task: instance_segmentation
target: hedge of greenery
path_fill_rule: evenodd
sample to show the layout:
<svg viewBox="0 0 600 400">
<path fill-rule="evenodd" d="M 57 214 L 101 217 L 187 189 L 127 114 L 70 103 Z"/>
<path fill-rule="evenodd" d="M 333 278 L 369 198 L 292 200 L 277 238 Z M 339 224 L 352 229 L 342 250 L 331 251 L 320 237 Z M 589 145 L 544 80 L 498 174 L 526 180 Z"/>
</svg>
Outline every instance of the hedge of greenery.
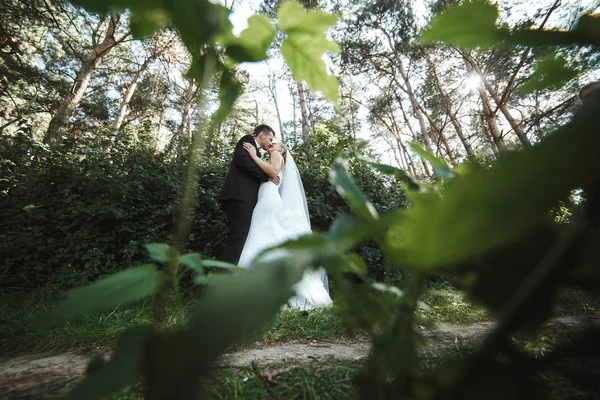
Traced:
<svg viewBox="0 0 600 400">
<path fill-rule="evenodd" d="M 26 133 L 7 139 L 0 144 L 1 181 L 0 208 L 4 211 L 0 225 L 0 286 L 38 286 L 51 283 L 69 287 L 86 283 L 102 275 L 120 270 L 133 263 L 145 260 L 147 256 L 144 243 L 170 242 L 178 214 L 177 204 L 181 194 L 185 162 L 158 154 L 152 147 L 142 145 L 117 147 L 108 153 L 96 148 L 79 149 L 68 143 L 53 151 L 35 142 Z M 193 217 L 193 230 L 187 245 L 187 250 L 199 252 L 208 257 L 219 257 L 227 238 L 226 220 L 217 200 L 228 165 L 214 157 L 203 160 L 200 170 L 197 206 Z M 329 166 L 348 144 L 346 140 L 335 139 L 335 145 L 324 146 L 317 162 L 309 163 L 298 156 L 314 230 L 324 232 L 339 213 L 350 210 L 329 182 Z M 381 211 L 403 207 L 407 201 L 400 186 L 387 178 L 376 175 L 372 169 L 355 159 L 351 167 L 360 186 Z M 371 278 L 378 280 L 387 279 L 386 266 L 378 247 L 366 244 L 359 251 L 369 264 Z M 332 139 L 331 131 L 327 130 L 316 136 L 315 140 Z"/>
</svg>

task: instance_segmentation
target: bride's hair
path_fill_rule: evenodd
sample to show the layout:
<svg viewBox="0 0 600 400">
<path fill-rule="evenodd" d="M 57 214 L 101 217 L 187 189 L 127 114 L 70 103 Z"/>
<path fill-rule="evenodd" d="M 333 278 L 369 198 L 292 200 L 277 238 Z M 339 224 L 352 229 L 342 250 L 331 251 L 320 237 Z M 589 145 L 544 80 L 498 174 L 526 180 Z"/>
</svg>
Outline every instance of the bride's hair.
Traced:
<svg viewBox="0 0 600 400">
<path fill-rule="evenodd" d="M 285 158 L 287 154 L 287 150 L 288 151 L 285 145 L 284 144 L 279 142 L 279 143 L 276 144 L 278 145 L 282 148 L 282 152 L 281 153 L 284 159 L 284 163 L 285 162 Z"/>
</svg>

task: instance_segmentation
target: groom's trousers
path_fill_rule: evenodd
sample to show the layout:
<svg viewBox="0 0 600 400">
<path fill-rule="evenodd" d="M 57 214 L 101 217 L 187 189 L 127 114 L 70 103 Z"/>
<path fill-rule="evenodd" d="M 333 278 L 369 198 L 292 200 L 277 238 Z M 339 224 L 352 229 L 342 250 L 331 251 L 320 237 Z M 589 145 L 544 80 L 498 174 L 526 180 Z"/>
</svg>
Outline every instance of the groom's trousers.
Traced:
<svg viewBox="0 0 600 400">
<path fill-rule="evenodd" d="M 249 232 L 254 206 L 241 201 L 227 200 L 222 203 L 227 217 L 230 239 L 223 252 L 221 259 L 222 261 L 237 265 L 247 237 Z"/>
</svg>

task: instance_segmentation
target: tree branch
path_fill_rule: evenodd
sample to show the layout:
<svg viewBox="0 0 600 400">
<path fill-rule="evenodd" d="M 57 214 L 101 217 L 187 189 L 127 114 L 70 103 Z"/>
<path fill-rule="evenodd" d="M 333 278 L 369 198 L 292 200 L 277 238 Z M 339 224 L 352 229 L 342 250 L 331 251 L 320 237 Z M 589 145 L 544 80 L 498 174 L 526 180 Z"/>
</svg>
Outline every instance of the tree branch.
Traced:
<svg viewBox="0 0 600 400">
<path fill-rule="evenodd" d="M 494 114 L 496 114 L 498 110 L 512 92 L 513 88 L 513 85 L 518 74 L 524 65 L 531 51 L 531 47 L 529 47 L 524 50 L 521 59 L 518 65 L 514 71 L 501 97 L 499 102 L 496 107 Z M 542 30 L 552 13 L 560 6 L 562 0 L 556 0 L 549 10 L 541 24 L 538 30 Z"/>
</svg>

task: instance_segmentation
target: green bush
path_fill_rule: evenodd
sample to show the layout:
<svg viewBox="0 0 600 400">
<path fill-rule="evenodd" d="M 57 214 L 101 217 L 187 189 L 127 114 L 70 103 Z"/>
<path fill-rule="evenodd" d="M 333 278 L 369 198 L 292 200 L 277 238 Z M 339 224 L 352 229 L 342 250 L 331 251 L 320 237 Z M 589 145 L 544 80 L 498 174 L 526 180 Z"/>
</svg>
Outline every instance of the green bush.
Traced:
<svg viewBox="0 0 600 400">
<path fill-rule="evenodd" d="M 117 147 L 108 153 L 98 149 L 78 149 L 67 142 L 54 151 L 35 142 L 24 132 L 0 144 L 0 160 L 2 167 L 0 204 L 4 217 L 0 223 L 0 256 L 2 260 L 0 282 L 1 286 L 37 286 L 49 283 L 69 287 L 95 280 L 99 276 L 120 270 L 133 263 L 142 262 L 147 256 L 144 244 L 152 242 L 168 242 L 172 239 L 181 193 L 185 162 L 160 155 L 151 146 Z M 227 228 L 225 216 L 217 200 L 229 165 L 218 159 L 205 159 L 199 171 L 197 206 L 192 217 L 193 229 L 185 248 L 190 251 L 199 252 L 208 258 L 218 258 L 227 240 Z M 350 211 L 346 203 L 332 187 L 327 173 L 329 165 L 321 169 L 302 169 L 302 173 L 314 230 L 326 232 L 336 215 Z M 376 208 L 381 211 L 398 208 L 407 202 L 399 186 L 389 191 L 393 184 L 388 178 L 378 176 L 363 163 L 355 162 L 352 169 L 360 186 L 373 201 Z M 368 262 L 373 279 L 385 279 L 384 260 L 378 248 L 372 244 L 359 250 Z"/>
<path fill-rule="evenodd" d="M 69 286 L 82 283 L 145 258 L 142 245 L 149 241 L 168 241 L 171 234 L 174 217 L 173 205 L 177 199 L 179 187 L 179 167 L 155 155 L 149 148 L 119 149 L 108 154 L 96 149 L 77 151 L 67 144 L 56 150 L 51 151 L 22 135 L 4 142 L 0 150 L 0 159 L 3 166 L 0 205 L 4 214 L 0 227 L 0 257 L 3 261 L 0 281 L 2 285 L 37 285 L 53 282 Z"/>
</svg>

